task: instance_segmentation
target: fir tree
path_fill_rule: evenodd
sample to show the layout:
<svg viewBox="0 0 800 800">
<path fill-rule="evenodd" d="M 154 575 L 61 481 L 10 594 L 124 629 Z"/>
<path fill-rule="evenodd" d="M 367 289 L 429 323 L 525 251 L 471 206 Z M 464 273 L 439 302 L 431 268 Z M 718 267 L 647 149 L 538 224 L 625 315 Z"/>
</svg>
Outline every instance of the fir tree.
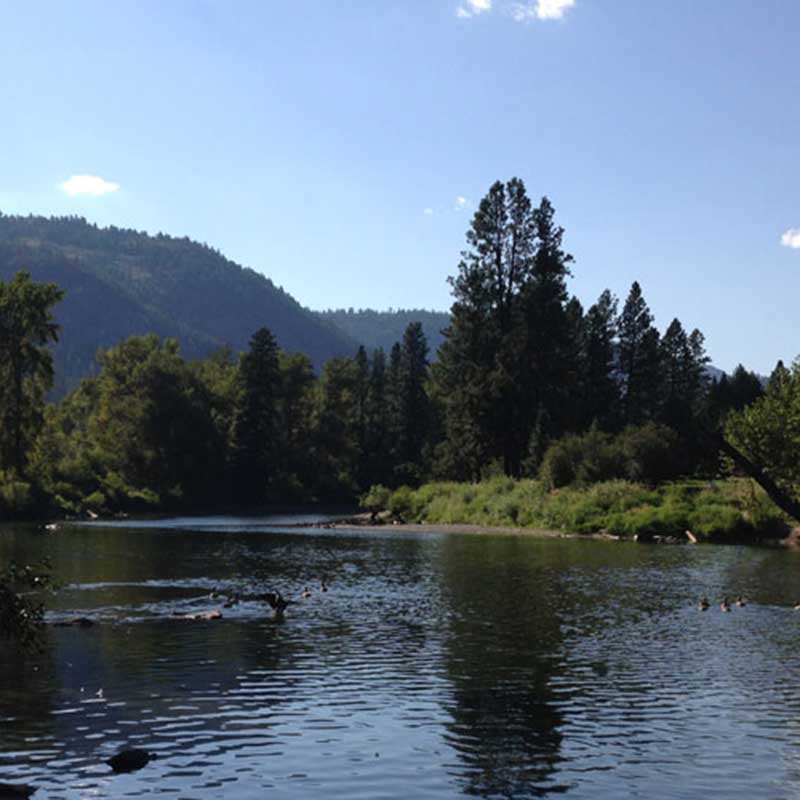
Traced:
<svg viewBox="0 0 800 800">
<path fill-rule="evenodd" d="M 617 299 L 606 289 L 587 312 L 584 319 L 584 341 L 582 379 L 584 387 L 584 411 L 582 420 L 584 427 L 596 422 L 603 428 L 609 429 L 614 427 L 619 417 L 619 384 L 616 378 Z"/>
<path fill-rule="evenodd" d="M 643 297 L 639 283 L 634 281 L 619 320 L 619 362 L 624 420 L 625 424 L 635 424 L 657 417 L 661 387 L 659 334 L 653 325 L 653 318 Z"/>
<path fill-rule="evenodd" d="M 243 503 L 252 504 L 265 502 L 269 497 L 275 480 L 279 454 L 281 447 L 278 408 L 280 385 L 280 377 L 278 349 L 274 336 L 267 328 L 261 328 L 251 338 L 249 350 L 241 356 L 239 371 L 240 397 L 234 421 L 233 446 L 233 471 L 235 496 Z"/>
</svg>

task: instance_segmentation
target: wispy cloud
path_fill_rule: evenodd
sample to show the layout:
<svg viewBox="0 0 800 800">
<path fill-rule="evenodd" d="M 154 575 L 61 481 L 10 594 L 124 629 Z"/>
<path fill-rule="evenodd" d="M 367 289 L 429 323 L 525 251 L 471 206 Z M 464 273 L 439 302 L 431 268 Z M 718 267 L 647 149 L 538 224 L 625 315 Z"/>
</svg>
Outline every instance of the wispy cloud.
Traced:
<svg viewBox="0 0 800 800">
<path fill-rule="evenodd" d="M 790 228 L 781 235 L 781 244 L 792 249 L 800 249 L 800 229 L 796 228 Z"/>
<path fill-rule="evenodd" d="M 118 183 L 107 181 L 100 177 L 91 175 L 74 175 L 59 185 L 60 188 L 63 192 L 72 197 L 81 195 L 100 196 L 118 191 L 121 187 Z"/>
<path fill-rule="evenodd" d="M 459 210 L 463 210 L 469 206 L 469 202 L 467 198 L 463 196 L 457 196 L 455 200 L 454 209 L 458 211 Z"/>
<path fill-rule="evenodd" d="M 516 2 L 511 5 L 509 10 L 512 17 L 516 22 L 526 22 L 534 20 L 544 21 L 561 19 L 569 8 L 575 7 L 575 0 L 527 0 L 527 2 Z"/>
<path fill-rule="evenodd" d="M 426 207 L 423 211 L 423 213 L 427 216 L 432 216 L 434 213 L 434 209 L 430 207 Z"/>
<path fill-rule="evenodd" d="M 456 8 L 456 16 L 463 19 L 491 11 L 492 7 L 492 0 L 466 0 L 466 2 Z"/>
<path fill-rule="evenodd" d="M 535 7 L 536 17 L 541 20 L 561 19 L 567 10 L 571 8 L 575 5 L 575 0 L 537 0 Z"/>
</svg>

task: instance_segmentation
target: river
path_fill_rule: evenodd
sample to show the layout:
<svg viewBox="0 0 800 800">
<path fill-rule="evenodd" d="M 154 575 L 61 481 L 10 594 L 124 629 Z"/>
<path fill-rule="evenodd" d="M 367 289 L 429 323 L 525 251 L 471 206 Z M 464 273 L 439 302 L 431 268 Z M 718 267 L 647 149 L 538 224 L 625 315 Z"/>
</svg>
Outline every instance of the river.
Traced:
<svg viewBox="0 0 800 800">
<path fill-rule="evenodd" d="M 48 602 L 49 622 L 85 615 L 98 623 L 90 628 L 48 627 L 42 653 L 28 658 L 4 643 L 0 652 L 0 781 L 32 783 L 43 798 L 175 796 L 181 798 L 520 798 L 562 795 L 572 798 L 787 798 L 800 796 L 800 613 L 791 608 L 800 595 L 800 556 L 794 552 L 738 547 L 665 547 L 519 536 L 327 530 L 313 527 L 277 528 L 286 519 L 217 517 L 69 527 L 51 533 L 22 526 L 0 528 L 0 563 L 49 557 L 62 588 Z M 143 747 L 159 757 L 134 774 L 114 775 L 103 761 L 124 747 Z M 281 621 L 256 596 L 271 588 L 297 599 Z M 190 623 L 172 615 L 222 608 L 222 620 Z M 749 605 L 724 615 L 717 606 L 722 595 L 747 595 Z M 229 609 L 214 593 L 243 596 Z M 704 593 L 713 601 L 707 613 L 696 608 Z"/>
</svg>

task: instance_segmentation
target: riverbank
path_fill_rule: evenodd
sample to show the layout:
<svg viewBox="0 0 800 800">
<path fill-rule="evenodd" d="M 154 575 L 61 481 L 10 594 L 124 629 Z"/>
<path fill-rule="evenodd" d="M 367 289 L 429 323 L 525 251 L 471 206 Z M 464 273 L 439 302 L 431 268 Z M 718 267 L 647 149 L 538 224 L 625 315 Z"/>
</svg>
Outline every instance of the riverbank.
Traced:
<svg viewBox="0 0 800 800">
<path fill-rule="evenodd" d="M 517 480 L 501 477 L 473 484 L 431 483 L 416 489 L 402 487 L 393 491 L 376 485 L 363 500 L 368 526 L 384 527 L 387 523 L 403 529 L 416 530 L 422 523 L 427 530 L 470 532 L 482 531 L 524 533 L 555 537 L 575 536 L 599 538 L 675 541 L 740 542 L 780 541 L 791 533 L 790 523 L 756 484 L 746 479 L 730 479 L 722 481 L 687 481 L 652 487 L 626 481 L 614 481 L 550 491 L 538 480 Z M 364 517 L 338 523 L 341 527 L 364 526 Z"/>
<path fill-rule="evenodd" d="M 616 541 L 621 538 L 605 532 L 581 533 L 566 531 L 539 529 L 509 526 L 492 526 L 464 523 L 432 523 L 421 521 L 413 523 L 401 522 L 385 515 L 374 520 L 372 513 L 362 513 L 335 521 L 315 524 L 315 527 L 337 530 L 349 530 L 356 529 L 376 532 L 389 530 L 397 532 L 435 533 L 528 535 L 542 538 L 565 539 L 569 538 L 596 539 Z"/>
</svg>

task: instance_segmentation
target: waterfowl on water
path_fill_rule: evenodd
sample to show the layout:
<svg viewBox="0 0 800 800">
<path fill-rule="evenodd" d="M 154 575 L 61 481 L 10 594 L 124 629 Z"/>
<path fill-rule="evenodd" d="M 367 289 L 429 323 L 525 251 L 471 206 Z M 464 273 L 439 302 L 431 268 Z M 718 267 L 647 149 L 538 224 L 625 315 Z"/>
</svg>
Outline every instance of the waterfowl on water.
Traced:
<svg viewBox="0 0 800 800">
<path fill-rule="evenodd" d="M 150 761 L 157 758 L 157 754 L 134 748 L 122 751 L 106 761 L 113 771 L 117 773 L 126 773 L 141 769 Z"/>
<path fill-rule="evenodd" d="M 276 616 L 281 616 L 292 601 L 284 599 L 279 591 L 270 591 L 261 595 L 260 598 L 261 599 L 268 603 L 275 613 Z"/>
<path fill-rule="evenodd" d="M 311 597 L 311 591 L 307 588 L 309 587 L 305 587 L 301 595 L 302 599 L 307 599 Z"/>
<path fill-rule="evenodd" d="M 698 605 L 699 610 L 704 611 L 708 609 L 710 605 L 709 601 L 707 597 L 703 597 L 700 601 Z"/>
<path fill-rule="evenodd" d="M 727 596 L 724 596 L 720 606 L 721 611 L 726 612 L 730 612 L 731 608 L 730 609 L 730 604 Z"/>
<path fill-rule="evenodd" d="M 741 595 L 736 598 L 735 605 L 738 607 L 745 607 L 747 604 L 747 602 Z"/>
<path fill-rule="evenodd" d="M 800 610 L 800 600 L 799 600 L 795 602 L 794 607 L 793 605 L 794 610 Z"/>
</svg>

